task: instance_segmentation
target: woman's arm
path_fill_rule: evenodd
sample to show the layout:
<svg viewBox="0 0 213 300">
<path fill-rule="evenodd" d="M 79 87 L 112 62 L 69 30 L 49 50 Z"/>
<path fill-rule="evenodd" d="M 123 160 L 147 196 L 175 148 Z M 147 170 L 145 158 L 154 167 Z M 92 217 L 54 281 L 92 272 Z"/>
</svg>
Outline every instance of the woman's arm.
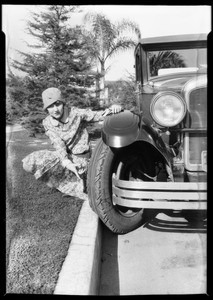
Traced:
<svg viewBox="0 0 213 300">
<path fill-rule="evenodd" d="M 49 127 L 47 123 L 44 119 L 43 124 L 45 131 L 45 133 L 50 139 L 53 146 L 56 150 L 57 155 L 58 155 L 61 161 L 62 166 L 70 170 L 71 171 L 80 179 L 80 177 L 77 171 L 76 166 L 76 165 L 71 162 L 68 158 L 67 149 L 65 143 L 58 134 L 53 131 L 50 126 Z"/>
<path fill-rule="evenodd" d="M 91 122 L 95 122 L 102 121 L 106 115 L 113 113 L 113 114 L 118 113 L 122 110 L 122 106 L 117 104 L 114 104 L 108 108 L 104 110 L 98 111 L 94 111 L 90 109 L 78 109 L 77 107 L 78 113 L 82 115 L 84 120 L 85 120 L 88 122 L 93 121 Z"/>
</svg>

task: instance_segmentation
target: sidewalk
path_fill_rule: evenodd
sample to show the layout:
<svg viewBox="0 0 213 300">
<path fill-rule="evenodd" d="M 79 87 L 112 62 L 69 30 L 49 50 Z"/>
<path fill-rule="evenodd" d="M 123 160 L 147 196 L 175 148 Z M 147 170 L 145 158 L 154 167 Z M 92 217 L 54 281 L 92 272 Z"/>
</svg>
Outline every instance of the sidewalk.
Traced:
<svg viewBox="0 0 213 300">
<path fill-rule="evenodd" d="M 13 125 L 6 125 L 6 133 L 10 133 L 14 131 L 18 131 L 25 130 L 21 125 L 17 124 Z"/>
</svg>

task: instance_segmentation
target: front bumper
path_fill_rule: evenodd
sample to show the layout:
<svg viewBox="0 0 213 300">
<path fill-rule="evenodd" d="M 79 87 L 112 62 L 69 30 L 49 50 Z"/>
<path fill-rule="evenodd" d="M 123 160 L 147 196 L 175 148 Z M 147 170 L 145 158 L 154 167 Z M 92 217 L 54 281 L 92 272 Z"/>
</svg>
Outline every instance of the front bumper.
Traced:
<svg viewBox="0 0 213 300">
<path fill-rule="evenodd" d="M 207 182 L 161 182 L 129 181 L 116 179 L 113 175 L 112 182 L 113 204 L 128 207 L 141 208 L 160 209 L 183 210 L 207 210 Z"/>
</svg>

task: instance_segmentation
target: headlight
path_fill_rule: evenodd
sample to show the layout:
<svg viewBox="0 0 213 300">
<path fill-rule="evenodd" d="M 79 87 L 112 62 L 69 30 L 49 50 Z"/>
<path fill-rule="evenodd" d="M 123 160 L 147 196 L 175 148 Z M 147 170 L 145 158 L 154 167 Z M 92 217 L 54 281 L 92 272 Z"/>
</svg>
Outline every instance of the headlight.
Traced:
<svg viewBox="0 0 213 300">
<path fill-rule="evenodd" d="M 184 117 L 186 113 L 186 105 L 184 100 L 177 94 L 173 92 L 159 92 L 152 100 L 150 108 L 150 112 L 155 122 L 160 125 L 166 127 L 171 127 L 176 125 L 181 122 Z"/>
</svg>

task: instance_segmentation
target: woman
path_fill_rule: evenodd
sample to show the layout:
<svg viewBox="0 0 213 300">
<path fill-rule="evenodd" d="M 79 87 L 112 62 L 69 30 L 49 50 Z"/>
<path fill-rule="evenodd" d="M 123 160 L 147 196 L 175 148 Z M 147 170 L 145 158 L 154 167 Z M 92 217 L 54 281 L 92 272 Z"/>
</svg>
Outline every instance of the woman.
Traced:
<svg viewBox="0 0 213 300">
<path fill-rule="evenodd" d="M 65 194 L 83 199 L 87 199 L 86 190 L 86 173 L 91 150 L 90 148 L 89 137 L 86 127 L 88 122 L 94 121 L 92 122 L 103 120 L 103 117 L 110 113 L 118 113 L 122 109 L 120 105 L 112 105 L 108 110 L 95 112 L 90 109 L 80 109 L 72 106 L 69 111 L 59 89 L 53 87 L 47 89 L 42 93 L 43 109 L 48 112 L 48 116 L 43 120 L 43 124 L 46 134 L 50 139 L 55 149 L 55 151 L 44 150 L 36 151 L 28 155 L 22 160 L 24 169 L 28 172 L 34 174 L 35 178 L 43 181 L 50 187 L 56 188 L 60 191 Z"/>
</svg>

